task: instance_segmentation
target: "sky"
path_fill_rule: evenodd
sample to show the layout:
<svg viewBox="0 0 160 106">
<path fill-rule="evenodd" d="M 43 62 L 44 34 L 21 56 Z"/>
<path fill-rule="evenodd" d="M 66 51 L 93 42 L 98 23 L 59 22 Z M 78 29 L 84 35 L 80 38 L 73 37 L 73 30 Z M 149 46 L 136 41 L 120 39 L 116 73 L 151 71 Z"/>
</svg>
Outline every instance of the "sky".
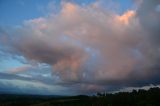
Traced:
<svg viewBox="0 0 160 106">
<path fill-rule="evenodd" d="M 0 0 L 0 93 L 36 94 L 45 95 L 68 95 L 89 94 L 93 94 L 97 92 L 109 92 L 128 91 L 132 89 L 147 88 L 157 86 L 159 87 L 160 83 L 160 45 L 159 41 L 160 27 L 160 0 L 12 0 Z"/>
</svg>

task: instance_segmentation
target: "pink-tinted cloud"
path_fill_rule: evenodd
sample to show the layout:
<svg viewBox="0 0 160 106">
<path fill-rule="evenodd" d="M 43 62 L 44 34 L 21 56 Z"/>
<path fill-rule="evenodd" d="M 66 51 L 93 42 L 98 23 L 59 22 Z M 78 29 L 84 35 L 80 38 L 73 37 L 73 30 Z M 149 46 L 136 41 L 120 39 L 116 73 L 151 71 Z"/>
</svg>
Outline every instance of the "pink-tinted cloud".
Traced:
<svg viewBox="0 0 160 106">
<path fill-rule="evenodd" d="M 117 17 L 118 20 L 127 25 L 128 23 L 129 25 L 129 22 L 130 18 L 134 16 L 135 14 L 135 12 L 131 10 L 129 11 L 128 11 L 122 15 Z"/>
<path fill-rule="evenodd" d="M 24 65 L 26 66 L 23 66 L 12 68 L 8 70 L 7 69 L 7 73 L 9 73 L 14 74 L 19 73 L 33 69 L 33 67 L 28 65 Z"/>
<path fill-rule="evenodd" d="M 130 10 L 126 11 L 123 15 L 119 15 L 111 11 L 105 10 L 97 5 L 96 6 L 90 5 L 83 7 L 76 4 L 66 2 L 62 4 L 62 9 L 60 13 L 49 16 L 26 21 L 24 25 L 20 28 L 15 31 L 15 38 L 13 39 L 11 38 L 12 45 L 11 46 L 18 54 L 23 55 L 26 59 L 40 63 L 44 63 L 48 64 L 52 66 L 53 75 L 57 75 L 59 79 L 58 83 L 65 84 L 80 84 L 84 85 L 89 89 L 104 89 L 106 85 L 111 86 L 120 85 L 122 83 L 127 86 L 130 86 L 132 83 L 149 79 L 149 83 L 152 83 L 152 80 L 159 80 L 156 75 L 157 74 L 159 75 L 157 62 L 159 61 L 159 45 L 156 45 L 153 41 L 158 40 L 154 38 L 157 37 L 158 39 L 159 29 L 160 23 L 159 12 L 155 11 L 155 8 L 159 2 L 152 2 L 150 6 L 150 1 L 146 0 L 141 3 L 139 9 L 135 10 Z M 153 33 L 155 37 L 152 36 Z"/>
</svg>

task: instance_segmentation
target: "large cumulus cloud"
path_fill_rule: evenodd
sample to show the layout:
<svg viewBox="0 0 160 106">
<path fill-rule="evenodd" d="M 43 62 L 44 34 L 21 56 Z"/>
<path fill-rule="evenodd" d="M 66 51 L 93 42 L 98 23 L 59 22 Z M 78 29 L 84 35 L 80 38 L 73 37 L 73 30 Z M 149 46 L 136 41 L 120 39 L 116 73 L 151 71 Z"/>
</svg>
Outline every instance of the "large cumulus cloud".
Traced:
<svg viewBox="0 0 160 106">
<path fill-rule="evenodd" d="M 22 27 L 16 29 L 12 34 L 12 36 L 2 37 L 5 38 L 5 42 L 0 41 L 2 44 L 7 46 L 12 49 L 12 53 L 24 56 L 28 61 L 33 61 L 39 63 L 45 63 L 51 65 L 52 67 L 53 76 L 57 76 L 59 83 L 68 86 L 75 88 L 76 86 L 82 92 L 89 91 L 104 90 L 107 88 L 117 87 L 117 88 L 129 86 L 137 86 L 151 84 L 160 84 L 159 74 L 160 76 L 159 65 L 160 52 L 159 49 L 159 40 L 158 42 L 160 31 L 160 11 L 157 9 L 160 4 L 159 0 L 154 1 L 148 0 L 144 0 L 140 5 L 137 10 L 127 10 L 124 14 L 120 15 L 108 10 L 104 10 L 97 2 L 90 4 L 86 6 L 79 6 L 79 5 L 67 2 L 62 3 L 62 8 L 60 12 L 56 14 L 52 14 L 47 17 L 42 17 L 26 21 Z M 89 88 L 85 90 L 84 88 Z"/>
</svg>

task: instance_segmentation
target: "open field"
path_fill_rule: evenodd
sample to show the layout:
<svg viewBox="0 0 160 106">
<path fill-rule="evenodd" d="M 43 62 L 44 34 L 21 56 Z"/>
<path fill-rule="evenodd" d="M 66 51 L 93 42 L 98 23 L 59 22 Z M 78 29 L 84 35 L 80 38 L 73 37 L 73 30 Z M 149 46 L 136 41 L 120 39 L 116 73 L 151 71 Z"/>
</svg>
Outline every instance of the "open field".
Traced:
<svg viewBox="0 0 160 106">
<path fill-rule="evenodd" d="M 160 88 L 152 88 L 147 91 L 145 90 L 137 90 L 139 91 L 134 90 L 131 92 L 120 92 L 115 94 L 99 93 L 98 92 L 96 96 L 84 96 L 84 95 L 65 97 L 61 96 L 47 96 L 29 95 L 10 95 L 2 94 L 0 97 L 0 106 L 160 106 L 159 97 L 160 99 Z"/>
</svg>

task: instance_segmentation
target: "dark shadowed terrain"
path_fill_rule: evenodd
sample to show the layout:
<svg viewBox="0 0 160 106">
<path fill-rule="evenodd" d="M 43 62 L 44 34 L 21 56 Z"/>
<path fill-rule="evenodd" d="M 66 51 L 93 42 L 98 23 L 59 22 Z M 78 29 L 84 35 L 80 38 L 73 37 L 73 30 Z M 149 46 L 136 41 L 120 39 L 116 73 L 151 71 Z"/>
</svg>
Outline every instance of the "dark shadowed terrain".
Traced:
<svg viewBox="0 0 160 106">
<path fill-rule="evenodd" d="M 0 97 L 0 106 L 160 106 L 160 88 L 151 88 L 148 90 L 139 89 L 138 91 L 134 90 L 131 92 L 121 92 L 113 94 L 103 93 L 97 93 L 97 95 L 93 96 L 87 96 L 83 95 L 66 97 L 67 96 L 47 96 L 29 95 L 25 95 L 7 94 L 1 94 Z"/>
</svg>

